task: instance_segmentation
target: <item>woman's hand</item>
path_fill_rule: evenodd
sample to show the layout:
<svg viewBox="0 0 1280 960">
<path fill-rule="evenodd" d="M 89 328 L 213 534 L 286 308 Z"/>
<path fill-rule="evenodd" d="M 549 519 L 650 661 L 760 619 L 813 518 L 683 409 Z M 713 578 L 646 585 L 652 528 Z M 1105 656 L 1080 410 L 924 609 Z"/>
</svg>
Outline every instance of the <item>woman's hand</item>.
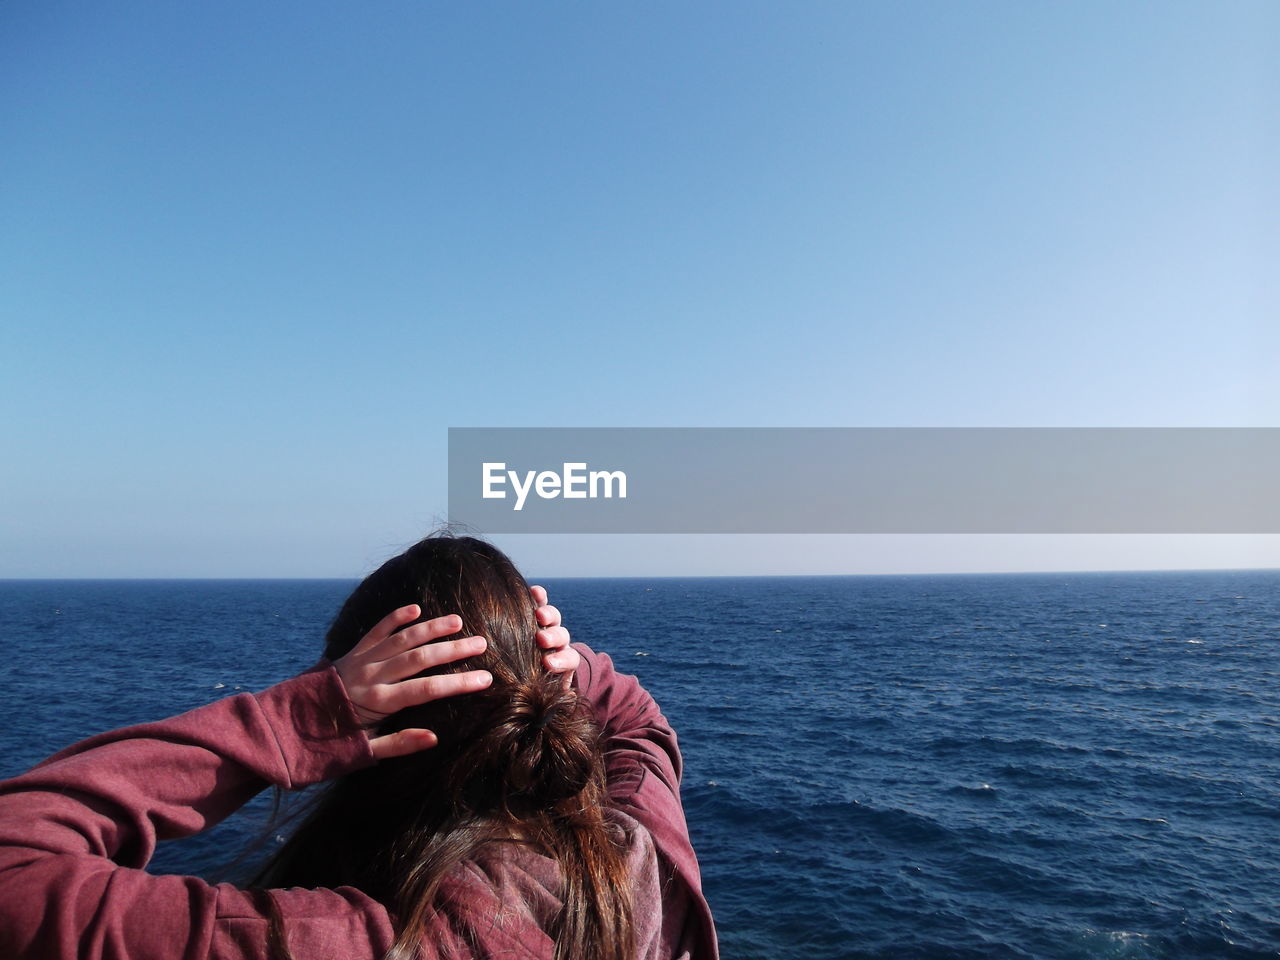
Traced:
<svg viewBox="0 0 1280 960">
<path fill-rule="evenodd" d="M 334 664 L 360 723 L 370 726 L 402 709 L 439 699 L 484 689 L 493 682 L 489 671 L 479 670 L 412 679 L 424 670 L 477 655 L 486 649 L 487 639 L 477 636 L 442 642 L 433 642 L 461 630 L 461 618 L 451 615 L 428 620 L 395 632 L 400 627 L 422 616 L 420 606 L 413 604 L 394 610 L 367 633 L 354 648 Z M 369 739 L 373 754 L 378 760 L 409 754 L 435 746 L 439 740 L 431 730 L 414 728 Z"/>
<path fill-rule="evenodd" d="M 536 636 L 539 646 L 548 651 L 543 658 L 544 664 L 550 672 L 564 674 L 564 684 L 567 690 L 582 657 L 570 645 L 570 633 L 561 624 L 561 615 L 557 608 L 548 604 L 547 592 L 542 586 L 530 586 L 531 595 L 536 605 L 535 617 L 542 629 L 538 630 Z"/>
</svg>

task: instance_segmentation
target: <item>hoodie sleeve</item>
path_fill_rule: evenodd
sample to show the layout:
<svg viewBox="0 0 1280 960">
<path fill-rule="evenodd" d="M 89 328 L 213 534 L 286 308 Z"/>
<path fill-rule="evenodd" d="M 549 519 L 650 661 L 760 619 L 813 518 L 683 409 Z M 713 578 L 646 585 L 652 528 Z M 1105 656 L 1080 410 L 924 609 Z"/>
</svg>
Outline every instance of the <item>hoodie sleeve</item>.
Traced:
<svg viewBox="0 0 1280 960">
<path fill-rule="evenodd" d="M 142 960 L 146 958 L 268 958 L 267 923 L 271 911 L 281 915 L 288 943 L 297 958 L 380 958 L 394 940 L 391 920 L 384 907 L 355 889 L 246 891 L 229 884 L 211 885 L 195 877 L 151 875 L 143 870 L 159 841 L 193 834 L 218 823 L 265 787 L 300 788 L 374 763 L 372 752 L 331 662 L 323 659 L 309 670 L 260 693 L 232 696 L 169 719 L 101 734 L 62 751 L 22 775 L 0 783 L 0 956 L 49 960 Z"/>
<path fill-rule="evenodd" d="M 583 659 L 574 678 L 579 693 L 591 704 L 603 729 L 605 758 L 611 804 L 627 812 L 650 832 L 664 867 L 662 912 L 664 937 L 673 947 L 675 957 L 687 956 L 693 960 L 714 960 L 718 955 L 717 939 L 710 908 L 702 892 L 699 866 L 690 839 L 679 790 L 683 764 L 675 732 L 652 697 L 643 688 L 636 677 L 617 672 L 609 655 L 596 652 L 584 644 L 573 643 Z"/>
</svg>

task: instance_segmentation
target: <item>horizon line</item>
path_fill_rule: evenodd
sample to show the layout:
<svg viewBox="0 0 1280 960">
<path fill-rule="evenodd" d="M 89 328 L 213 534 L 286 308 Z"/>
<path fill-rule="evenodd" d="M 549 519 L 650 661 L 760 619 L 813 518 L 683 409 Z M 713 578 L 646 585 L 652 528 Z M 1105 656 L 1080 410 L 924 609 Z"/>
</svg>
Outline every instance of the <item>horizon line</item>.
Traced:
<svg viewBox="0 0 1280 960">
<path fill-rule="evenodd" d="M 597 576 L 587 575 L 549 575 L 539 578 L 549 580 L 670 580 L 868 578 L 881 577 L 1008 576 L 1027 576 L 1115 574 L 1200 573 L 1222 572 L 1257 573 L 1280 572 L 1280 567 L 1197 567 L 1193 568 L 1134 568 L 1106 569 L 951 571 L 859 573 L 717 574 L 634 574 Z M 176 576 L 164 577 L 142 576 L 70 576 L 56 577 L 34 576 L 0 577 L 0 583 L 45 582 L 177 582 L 290 581 L 362 581 L 364 576 Z"/>
</svg>

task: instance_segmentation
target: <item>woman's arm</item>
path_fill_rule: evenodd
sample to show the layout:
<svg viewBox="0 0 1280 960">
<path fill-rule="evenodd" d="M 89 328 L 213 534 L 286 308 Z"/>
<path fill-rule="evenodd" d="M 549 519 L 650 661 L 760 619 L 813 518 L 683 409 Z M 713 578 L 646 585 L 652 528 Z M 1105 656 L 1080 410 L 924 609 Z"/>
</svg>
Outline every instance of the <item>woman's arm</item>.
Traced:
<svg viewBox="0 0 1280 960">
<path fill-rule="evenodd" d="M 649 831 L 674 883 L 664 884 L 663 918 L 665 938 L 696 960 L 712 960 L 719 955 L 712 914 L 701 889 L 700 869 L 691 844 L 679 790 L 683 764 L 674 730 L 636 677 L 617 672 L 610 657 L 579 643 L 574 644 L 582 658 L 574 679 L 579 693 L 591 704 L 603 729 L 605 759 L 611 803 L 633 817 Z"/>
<path fill-rule="evenodd" d="M 412 675 L 433 665 L 459 660 L 483 650 L 482 637 L 434 643 L 460 628 L 458 617 L 437 618 L 396 631 L 421 613 L 415 604 L 388 615 L 336 664 L 323 659 L 308 671 L 257 694 L 240 694 L 166 720 L 105 733 L 68 748 L 19 777 L 0 783 L 0 958 L 122 960 L 219 957 L 264 960 L 269 957 L 269 917 L 278 915 L 287 942 L 299 960 L 381 958 L 394 940 L 393 923 L 385 907 L 355 889 L 245 891 L 228 884 L 210 885 L 195 877 L 153 876 L 143 870 L 159 841 L 193 834 L 218 822 L 268 785 L 293 789 L 345 774 L 387 757 L 424 749 L 436 741 L 431 731 L 409 730 L 370 739 L 365 728 L 383 712 L 484 687 L 492 680 L 483 670 L 419 679 Z M 428 930 L 431 944 L 456 940 L 444 921 Z"/>
<path fill-rule="evenodd" d="M 58 753 L 21 776 L 0 783 L 0 956 L 50 958 L 268 958 L 266 900 L 228 884 L 210 885 L 194 877 L 152 876 L 143 870 L 159 841 L 196 833 L 221 820 L 266 786 L 301 787 L 374 763 L 369 741 L 349 704 L 334 666 L 324 659 L 309 670 L 257 694 L 236 695 L 166 720 L 100 734 Z M 352 888 L 325 891 L 278 891 L 277 905 L 288 917 L 286 928 L 298 956 L 380 957 L 392 941 L 392 923 L 384 908 Z"/>
</svg>

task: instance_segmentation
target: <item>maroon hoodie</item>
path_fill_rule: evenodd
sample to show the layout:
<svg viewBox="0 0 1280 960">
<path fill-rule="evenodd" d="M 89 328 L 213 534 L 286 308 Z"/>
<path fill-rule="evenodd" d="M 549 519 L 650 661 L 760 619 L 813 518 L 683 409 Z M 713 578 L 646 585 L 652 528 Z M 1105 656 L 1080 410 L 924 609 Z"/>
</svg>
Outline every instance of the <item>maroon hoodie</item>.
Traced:
<svg viewBox="0 0 1280 960">
<path fill-rule="evenodd" d="M 0 783 L 0 958 L 107 960 L 214 958 L 268 960 L 268 915 L 272 907 L 282 918 L 287 941 L 297 960 L 380 960 L 395 939 L 394 918 L 385 906 L 352 887 L 248 891 L 227 883 L 211 885 L 195 877 L 151 875 L 143 870 L 159 841 L 198 833 L 226 817 L 267 786 L 297 788 L 343 775 L 376 762 L 333 664 L 325 658 L 304 673 L 257 693 L 232 696 L 169 719 L 104 733 L 67 748 L 19 777 Z M 615 671 L 610 657 L 574 643 L 583 658 L 574 682 L 603 725 L 609 788 L 608 820 L 626 839 L 635 906 L 638 956 L 644 960 L 716 960 L 718 944 L 678 793 L 682 762 L 674 731 L 635 678 Z M 560 904 L 557 864 L 524 848 L 500 843 L 451 874 L 442 888 L 441 906 L 422 939 L 424 958 L 551 958 L 554 946 L 546 931 Z"/>
</svg>

